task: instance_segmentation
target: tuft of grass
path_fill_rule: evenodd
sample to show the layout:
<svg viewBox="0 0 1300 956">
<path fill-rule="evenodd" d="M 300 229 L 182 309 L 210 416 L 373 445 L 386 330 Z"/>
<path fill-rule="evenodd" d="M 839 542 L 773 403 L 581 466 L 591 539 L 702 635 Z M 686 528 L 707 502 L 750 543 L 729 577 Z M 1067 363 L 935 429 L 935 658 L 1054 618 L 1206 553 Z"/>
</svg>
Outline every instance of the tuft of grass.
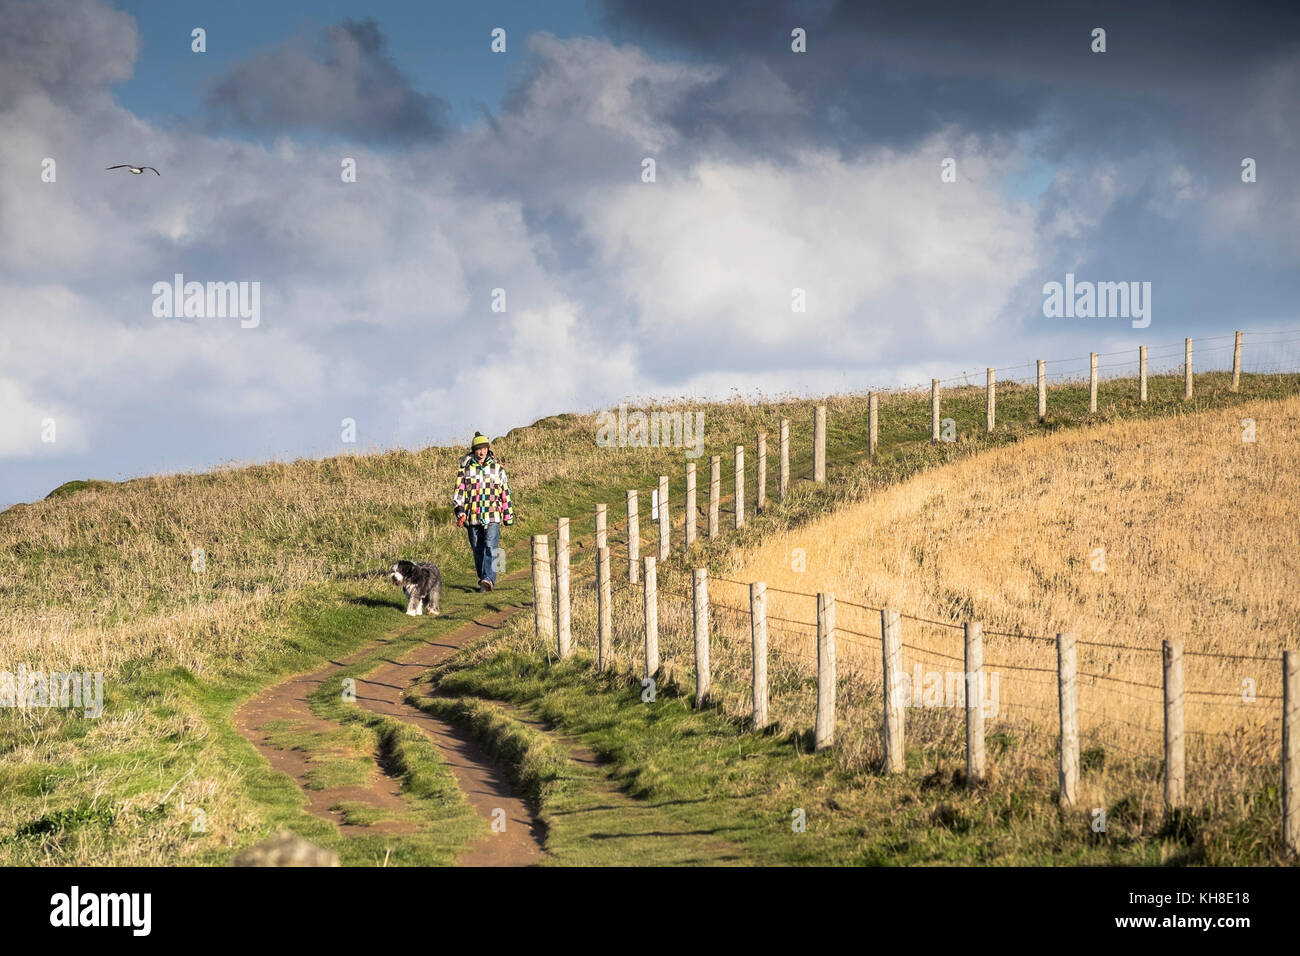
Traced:
<svg viewBox="0 0 1300 956">
<path fill-rule="evenodd" d="M 492 756 L 502 762 L 508 770 L 511 781 L 535 815 L 544 813 L 553 789 L 573 771 L 571 763 L 559 747 L 551 743 L 544 734 L 531 730 L 489 702 L 470 698 L 448 699 L 408 694 L 408 700 L 429 714 L 463 727 L 472 733 Z"/>
<path fill-rule="evenodd" d="M 108 804 L 96 806 L 92 804 L 80 804 L 78 805 L 47 813 L 37 819 L 21 825 L 13 834 L 5 838 L 6 842 L 21 840 L 28 837 L 68 832 L 82 827 L 97 826 L 106 829 L 112 827 L 118 816 L 118 809 Z"/>
<path fill-rule="evenodd" d="M 372 826 L 378 823 L 401 818 L 397 814 L 368 804 L 355 801 L 341 801 L 335 804 L 331 805 L 329 809 L 342 814 L 346 825 L 355 826 Z"/>
<path fill-rule="evenodd" d="M 46 496 L 46 500 L 67 496 L 86 489 L 101 490 L 111 488 L 114 483 L 95 479 L 75 480 L 66 482 L 53 490 Z"/>
</svg>

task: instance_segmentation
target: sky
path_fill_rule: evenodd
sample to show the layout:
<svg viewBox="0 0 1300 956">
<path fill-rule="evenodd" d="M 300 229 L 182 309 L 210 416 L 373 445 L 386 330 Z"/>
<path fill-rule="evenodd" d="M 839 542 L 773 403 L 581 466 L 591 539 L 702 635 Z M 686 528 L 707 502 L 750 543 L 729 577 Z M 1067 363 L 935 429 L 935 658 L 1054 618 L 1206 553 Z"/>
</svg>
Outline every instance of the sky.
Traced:
<svg viewBox="0 0 1300 956">
<path fill-rule="evenodd" d="M 227 464 L 467 441 L 476 429 L 494 436 L 547 415 L 665 399 L 800 394 L 899 386 L 1023 363 L 1168 345 L 1258 330 L 1294 329 L 1300 258 L 1300 5 L 1060 3 L 625 2 L 141 2 L 0 0 L 0 506 L 38 499 L 66 480 L 204 470 Z M 1121 316 L 1047 316 L 1044 286 L 1067 277 L 1150 288 L 1148 326 Z M 225 283 L 244 284 L 246 314 L 211 314 Z M 178 274 L 201 290 L 177 315 L 169 288 Z M 161 175 L 107 169 L 119 163 L 154 166 Z"/>
</svg>

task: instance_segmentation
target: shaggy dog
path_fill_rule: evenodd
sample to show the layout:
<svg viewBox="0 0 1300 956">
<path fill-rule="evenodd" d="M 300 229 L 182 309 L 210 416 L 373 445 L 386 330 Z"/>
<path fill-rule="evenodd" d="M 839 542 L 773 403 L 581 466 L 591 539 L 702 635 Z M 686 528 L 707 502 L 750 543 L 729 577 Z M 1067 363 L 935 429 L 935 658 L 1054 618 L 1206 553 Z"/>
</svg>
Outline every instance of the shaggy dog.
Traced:
<svg viewBox="0 0 1300 956">
<path fill-rule="evenodd" d="M 442 585 L 440 572 L 436 565 L 431 563 L 415 563 L 405 560 L 401 560 L 393 565 L 390 575 L 391 580 L 403 589 L 408 596 L 407 615 L 416 616 L 426 613 L 438 616 Z"/>
</svg>

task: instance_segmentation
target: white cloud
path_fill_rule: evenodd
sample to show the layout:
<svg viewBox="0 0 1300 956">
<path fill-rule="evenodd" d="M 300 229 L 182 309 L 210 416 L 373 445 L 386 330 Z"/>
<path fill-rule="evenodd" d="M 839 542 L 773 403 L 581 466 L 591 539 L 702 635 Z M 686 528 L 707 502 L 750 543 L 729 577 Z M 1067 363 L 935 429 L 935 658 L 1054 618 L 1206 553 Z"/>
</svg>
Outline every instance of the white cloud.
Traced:
<svg viewBox="0 0 1300 956">
<path fill-rule="evenodd" d="M 813 358 L 843 363 L 862 362 L 906 344 L 916 351 L 949 339 L 981 334 L 1000 322 L 1010 289 L 1039 265 L 1033 215 L 1025 205 L 1007 206 L 986 168 L 999 160 L 968 141 L 958 153 L 959 182 L 939 182 L 940 142 L 926 142 L 909 154 L 889 153 L 847 161 L 829 152 L 808 151 L 794 167 L 701 160 L 685 181 L 638 184 L 591 194 L 579 212 L 611 284 L 637 305 L 645 340 L 688 350 L 699 337 L 743 355 L 757 346 L 780 348 L 792 365 Z M 806 290 L 807 313 L 792 312 L 792 289 Z"/>
<path fill-rule="evenodd" d="M 892 347 L 988 327 L 1003 304 L 1003 289 L 1035 261 L 1028 213 L 1003 209 L 996 187 L 985 182 L 986 150 L 975 139 L 847 160 L 809 149 L 791 169 L 752 159 L 715 159 L 676 133 L 668 116 L 720 73 L 714 68 L 656 61 L 637 47 L 538 34 L 530 39 L 531 69 L 492 128 L 485 123 L 447 142 L 387 153 L 280 138 L 269 146 L 155 126 L 118 107 L 96 84 L 121 75 L 135 53 L 135 32 L 118 30 L 93 49 L 112 66 L 88 67 L 74 90 L 46 83 L 0 117 L 0 136 L 26 145 L 28 156 L 0 182 L 0 262 L 4 267 L 0 371 L 26 404 L 78 409 L 97 452 L 129 440 L 129 421 L 159 410 L 194 421 L 193 453 L 202 459 L 207 435 L 234 442 L 255 427 L 314 435 L 337 404 L 379 426 L 388 439 L 413 444 L 481 427 L 504 428 L 562 408 L 612 404 L 619 395 L 679 389 L 716 361 L 737 384 L 779 381 L 784 371 L 830 361 L 863 361 Z M 242 330 L 233 319 L 154 319 L 151 287 L 178 272 L 190 281 L 261 281 L 262 325 Z M 548 229 L 529 224 L 525 209 L 559 211 L 589 250 L 567 263 Z M 759 77 L 774 93 L 767 105 L 732 89 L 722 106 L 748 114 L 797 110 L 774 76 Z M 964 180 L 955 187 L 938 183 L 937 149 L 957 150 Z M 163 177 L 105 173 L 103 159 L 159 165 Z M 57 152 L 59 182 L 40 183 L 36 152 Z M 640 157 L 660 155 L 660 183 L 640 183 Z M 809 313 L 790 314 L 790 289 L 807 288 Z M 344 154 L 358 160 L 357 184 L 338 179 Z M 491 313 L 491 289 L 506 289 L 509 312 Z M 141 461 L 164 450 L 139 448 Z"/>
<path fill-rule="evenodd" d="M 0 459 L 24 459 L 60 457 L 81 453 L 87 449 L 85 427 L 81 418 L 60 406 L 34 401 L 21 383 L 0 376 Z"/>
</svg>

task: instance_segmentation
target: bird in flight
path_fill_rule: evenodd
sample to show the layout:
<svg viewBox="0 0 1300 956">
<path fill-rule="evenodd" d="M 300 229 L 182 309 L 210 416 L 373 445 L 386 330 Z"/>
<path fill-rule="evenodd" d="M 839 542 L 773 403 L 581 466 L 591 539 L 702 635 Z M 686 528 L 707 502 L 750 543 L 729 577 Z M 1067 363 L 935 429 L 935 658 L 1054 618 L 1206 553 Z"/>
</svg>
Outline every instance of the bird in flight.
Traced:
<svg viewBox="0 0 1300 956">
<path fill-rule="evenodd" d="M 141 175 L 145 169 L 154 171 L 156 175 L 161 175 L 156 169 L 150 166 L 143 166 L 139 167 L 128 164 L 121 164 L 105 168 L 109 170 L 121 168 L 126 168 L 130 170 L 132 174 Z"/>
</svg>

